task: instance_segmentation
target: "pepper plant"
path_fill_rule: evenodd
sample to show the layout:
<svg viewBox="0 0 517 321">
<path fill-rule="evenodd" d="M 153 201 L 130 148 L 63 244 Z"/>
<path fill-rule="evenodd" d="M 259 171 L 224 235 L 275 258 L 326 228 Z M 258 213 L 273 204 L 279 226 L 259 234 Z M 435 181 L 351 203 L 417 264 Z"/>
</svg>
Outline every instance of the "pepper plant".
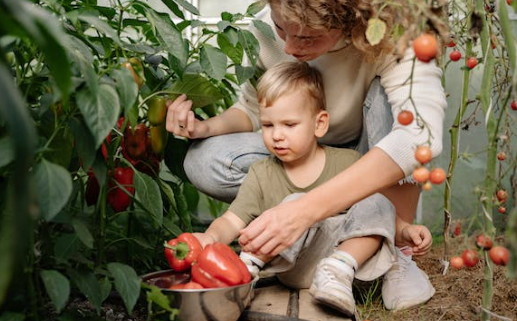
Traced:
<svg viewBox="0 0 517 321">
<path fill-rule="evenodd" d="M 199 15 L 197 8 L 181 0 L 162 0 L 168 12 L 159 12 L 144 0 L 111 1 L 105 6 L 91 0 L 32 1 L 0 0 L 0 7 L 0 177 L 0 293 L 1 319 L 36 320 L 58 314 L 79 317 L 65 307 L 73 296 L 84 295 L 98 312 L 111 292 L 117 291 L 130 315 L 140 294 L 139 275 L 167 267 L 163 252 L 163 241 L 186 231 L 192 231 L 199 193 L 190 185 L 181 168 L 188 141 L 172 136 L 165 131 L 165 102 L 183 93 L 193 100 L 197 118 L 210 117 L 231 105 L 236 95 L 235 87 L 255 76 L 254 64 L 259 50 L 257 41 L 249 31 L 240 28 L 236 22 L 246 17 L 252 18 L 262 5 L 252 4 L 246 13 L 224 13 L 214 29 L 199 20 L 186 18 L 186 12 L 195 17 Z M 197 29 L 201 33 L 194 43 L 185 36 L 187 29 Z M 268 35 L 273 33 L 262 24 L 257 25 Z M 243 66 L 246 59 L 251 62 L 251 66 Z"/>
</svg>

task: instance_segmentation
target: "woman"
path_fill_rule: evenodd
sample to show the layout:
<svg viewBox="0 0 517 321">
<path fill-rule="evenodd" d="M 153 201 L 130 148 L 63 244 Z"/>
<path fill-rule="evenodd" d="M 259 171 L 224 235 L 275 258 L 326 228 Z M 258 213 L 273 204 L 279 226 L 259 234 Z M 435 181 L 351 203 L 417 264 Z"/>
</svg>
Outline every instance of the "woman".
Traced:
<svg viewBox="0 0 517 321">
<path fill-rule="evenodd" d="M 281 61 L 297 60 L 306 61 L 322 73 L 324 82 L 328 110 L 331 120 L 329 131 L 319 142 L 332 146 L 353 147 L 365 154 L 358 161 L 329 181 L 294 201 L 283 203 L 265 212 L 242 231 L 239 241 L 245 251 L 271 255 L 276 255 L 294 243 L 310 226 L 351 206 L 360 200 L 377 192 L 383 193 L 395 206 L 397 214 L 397 232 L 413 222 L 420 191 L 417 185 L 397 183 L 412 172 L 417 163 L 413 156 L 416 145 L 429 144 L 435 157 L 441 152 L 444 111 L 446 102 L 441 80 L 441 71 L 434 62 L 424 63 L 414 60 L 412 51 L 408 49 L 400 60 L 392 54 L 389 39 L 385 39 L 375 47 L 369 45 L 364 36 L 368 19 L 376 14 L 369 1 L 357 0 L 268 0 L 269 6 L 259 18 L 273 27 L 278 37 L 272 40 L 252 29 L 260 44 L 259 66 L 266 70 Z M 191 181 L 202 191 L 216 198 L 227 201 L 232 201 L 250 164 L 268 154 L 259 135 L 258 108 L 255 89 L 247 83 L 237 103 L 219 116 L 203 121 L 196 120 L 191 109 L 191 103 L 183 95 L 169 105 L 167 129 L 174 134 L 194 139 L 210 137 L 193 143 L 185 161 L 185 169 Z M 384 276 L 383 289 L 384 304 L 389 309 L 402 309 L 427 301 L 435 292 L 427 277 L 408 256 L 399 251 L 399 256 L 392 269 Z M 416 256 L 426 253 L 430 246 L 430 232 L 422 226 L 419 233 L 406 237 L 413 240 L 413 244 L 396 244 L 400 246 L 409 245 Z M 419 120 L 405 127 L 393 121 L 401 110 L 418 111 Z M 389 11 L 385 9 L 380 16 L 390 26 Z M 398 232 L 396 240 L 404 239 Z"/>
</svg>

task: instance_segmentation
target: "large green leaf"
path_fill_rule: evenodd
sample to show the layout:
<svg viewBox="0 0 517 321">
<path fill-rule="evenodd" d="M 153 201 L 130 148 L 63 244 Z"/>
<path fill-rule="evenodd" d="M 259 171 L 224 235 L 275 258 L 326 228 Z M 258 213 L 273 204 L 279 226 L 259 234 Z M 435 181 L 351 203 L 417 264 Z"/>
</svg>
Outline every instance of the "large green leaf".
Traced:
<svg viewBox="0 0 517 321">
<path fill-rule="evenodd" d="M 138 87 L 134 80 L 132 75 L 130 71 L 124 68 L 114 70 L 112 75 L 116 82 L 117 91 L 119 95 L 121 108 L 122 107 L 125 111 L 129 111 L 133 106 L 138 96 Z"/>
<path fill-rule="evenodd" d="M 121 296 L 123 300 L 127 310 L 130 315 L 136 303 L 140 293 L 140 280 L 133 268 L 124 264 L 118 263 L 108 263 L 108 269 L 114 279 L 115 288 Z"/>
<path fill-rule="evenodd" d="M 183 0 L 175 0 L 175 2 L 182 6 L 185 9 L 195 15 L 197 15 L 199 16 L 200 14 L 197 8 L 193 6 L 190 2 Z"/>
<path fill-rule="evenodd" d="M 180 32 L 172 22 L 171 20 L 163 16 L 158 15 L 153 9 L 147 9 L 146 14 L 150 22 L 156 30 L 157 36 L 160 39 L 161 43 L 168 52 L 178 60 L 179 68 L 183 69 L 186 66 L 188 57 L 188 47 Z"/>
<path fill-rule="evenodd" d="M 98 95 L 95 95 L 85 88 L 77 93 L 77 103 L 84 117 L 86 123 L 93 137 L 94 137 L 95 149 L 99 148 L 102 142 L 111 130 L 113 126 L 117 121 L 120 110 L 119 98 L 114 88 L 106 84 L 100 84 Z"/>
<path fill-rule="evenodd" d="M 69 298 L 70 294 L 70 282 L 64 275 L 59 272 L 55 270 L 43 270 L 40 274 L 47 293 L 51 300 L 58 313 L 64 308 Z"/>
<path fill-rule="evenodd" d="M 163 216 L 163 204 L 161 196 L 159 187 L 155 181 L 149 176 L 140 172 L 136 171 L 134 176 L 135 190 L 135 197 L 137 201 L 137 207 L 144 206 L 147 211 L 152 215 L 153 219 L 158 226 L 162 224 Z"/>
<path fill-rule="evenodd" d="M 227 64 L 227 56 L 219 49 L 205 43 L 200 50 L 200 63 L 204 71 L 211 77 L 215 79 L 219 80 L 223 79 L 226 72 Z"/>
<path fill-rule="evenodd" d="M 88 11 L 84 12 L 78 16 L 78 19 L 91 25 L 98 31 L 104 34 L 110 38 L 116 43 L 122 47 L 122 43 L 115 30 L 106 22 L 102 20 L 97 16 L 95 15 L 96 11 Z"/>
<path fill-rule="evenodd" d="M 213 103 L 222 98 L 222 96 L 218 88 L 203 76 L 196 74 L 184 74 L 182 79 L 177 79 L 167 91 L 171 94 L 186 94 L 188 98 L 193 101 L 193 108 L 199 108 Z"/>
<path fill-rule="evenodd" d="M 78 39 L 74 37 L 69 37 L 69 40 L 67 44 L 68 51 L 72 59 L 81 72 L 89 88 L 90 92 L 94 93 L 98 93 L 98 77 L 93 67 L 93 57 L 91 53 L 91 49 Z"/>
<path fill-rule="evenodd" d="M 42 217 L 49 222 L 65 206 L 72 192 L 72 180 L 69 172 L 64 168 L 44 159 L 35 166 L 34 175 L 37 188 L 37 197 Z"/>
<path fill-rule="evenodd" d="M 99 313 L 101 308 L 103 300 L 102 290 L 100 285 L 97 279 L 93 273 L 88 271 L 80 271 L 69 269 L 68 274 L 72 280 L 93 306 Z"/>
<path fill-rule="evenodd" d="M 235 68 L 235 73 L 237 77 L 238 84 L 242 84 L 255 75 L 255 68 L 253 67 L 248 66 L 236 65 Z"/>
<path fill-rule="evenodd" d="M 54 244 L 53 251 L 57 262 L 65 262 L 72 257 L 80 250 L 81 246 L 81 242 L 76 234 L 66 233 L 68 234 L 63 234 L 54 240 Z"/>
<path fill-rule="evenodd" d="M 242 62 L 244 51 L 242 46 L 238 42 L 234 45 L 228 35 L 229 33 L 219 33 L 217 37 L 217 42 L 221 50 L 236 64 L 241 64 Z"/>
<path fill-rule="evenodd" d="M 275 34 L 270 25 L 260 20 L 255 19 L 251 21 L 255 27 L 256 28 L 264 35 L 269 38 L 273 40 L 275 40 Z"/>
<path fill-rule="evenodd" d="M 3 137 L 1 138 L 0 139 L 0 150 L 2 151 L 0 154 L 0 168 L 7 165 L 13 161 L 14 159 L 14 151 L 12 145 L 11 139 L 8 137 Z"/>
<path fill-rule="evenodd" d="M 257 61 L 259 52 L 260 45 L 255 37 L 250 31 L 246 30 L 238 30 L 238 37 L 239 41 L 243 47 L 246 54 L 252 64 L 255 65 Z"/>
<path fill-rule="evenodd" d="M 83 168 L 89 168 L 93 163 L 95 159 L 95 151 L 96 151 L 94 139 L 90 131 L 84 122 L 83 118 L 73 118 L 70 122 L 70 128 L 73 133 L 75 140 L 75 148 L 82 162 Z"/>
</svg>

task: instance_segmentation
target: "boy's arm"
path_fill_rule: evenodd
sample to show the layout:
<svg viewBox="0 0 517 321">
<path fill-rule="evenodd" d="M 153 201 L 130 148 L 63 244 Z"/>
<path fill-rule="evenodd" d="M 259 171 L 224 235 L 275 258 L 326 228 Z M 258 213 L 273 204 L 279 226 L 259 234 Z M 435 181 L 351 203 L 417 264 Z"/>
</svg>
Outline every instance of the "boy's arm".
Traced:
<svg viewBox="0 0 517 321">
<path fill-rule="evenodd" d="M 204 233 L 193 233 L 200 241 L 203 247 L 209 244 L 216 242 L 221 242 L 227 244 L 231 243 L 239 234 L 239 231 L 246 226 L 246 223 L 234 213 L 227 210 L 223 215 L 215 219 L 210 225 Z"/>
</svg>

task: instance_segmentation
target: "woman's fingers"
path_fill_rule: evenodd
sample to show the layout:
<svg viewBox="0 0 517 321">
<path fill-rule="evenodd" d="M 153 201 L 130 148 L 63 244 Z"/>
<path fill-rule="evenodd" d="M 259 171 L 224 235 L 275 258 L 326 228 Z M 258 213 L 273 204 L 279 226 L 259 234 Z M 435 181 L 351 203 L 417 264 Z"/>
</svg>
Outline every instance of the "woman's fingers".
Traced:
<svg viewBox="0 0 517 321">
<path fill-rule="evenodd" d="M 173 101 L 168 103 L 168 108 L 166 122 L 166 129 L 170 132 L 175 134 L 184 136 L 189 120 L 189 114 L 191 111 L 192 105 L 192 101 L 187 99 L 186 95 L 181 95 Z"/>
</svg>

